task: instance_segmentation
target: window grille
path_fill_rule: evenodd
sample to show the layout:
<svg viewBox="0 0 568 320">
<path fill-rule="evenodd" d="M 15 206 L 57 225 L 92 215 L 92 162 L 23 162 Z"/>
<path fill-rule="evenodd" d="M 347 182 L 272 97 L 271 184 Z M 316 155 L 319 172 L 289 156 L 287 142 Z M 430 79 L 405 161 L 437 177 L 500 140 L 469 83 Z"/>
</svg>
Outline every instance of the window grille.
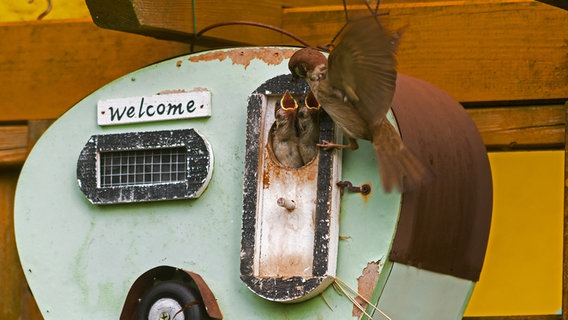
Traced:
<svg viewBox="0 0 568 320">
<path fill-rule="evenodd" d="M 106 187 L 155 184 L 186 181 L 187 173 L 187 152 L 186 148 L 179 147 L 177 148 L 166 148 L 145 150 L 100 152 L 100 187 Z"/>
</svg>

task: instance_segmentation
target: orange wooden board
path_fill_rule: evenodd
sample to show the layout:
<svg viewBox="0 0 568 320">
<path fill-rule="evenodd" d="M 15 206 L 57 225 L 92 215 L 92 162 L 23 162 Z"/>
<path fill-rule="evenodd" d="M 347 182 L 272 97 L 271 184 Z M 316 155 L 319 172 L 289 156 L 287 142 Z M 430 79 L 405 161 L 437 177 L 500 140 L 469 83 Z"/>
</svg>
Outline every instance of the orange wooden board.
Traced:
<svg viewBox="0 0 568 320">
<path fill-rule="evenodd" d="M 100 87 L 121 76 L 151 63 L 188 52 L 190 45 L 181 43 L 162 41 L 146 37 L 101 29 L 88 20 L 56 21 L 13 23 L 0 24 L 0 41 L 2 49 L 0 53 L 0 120 L 52 119 L 58 117 L 81 99 Z"/>
</svg>

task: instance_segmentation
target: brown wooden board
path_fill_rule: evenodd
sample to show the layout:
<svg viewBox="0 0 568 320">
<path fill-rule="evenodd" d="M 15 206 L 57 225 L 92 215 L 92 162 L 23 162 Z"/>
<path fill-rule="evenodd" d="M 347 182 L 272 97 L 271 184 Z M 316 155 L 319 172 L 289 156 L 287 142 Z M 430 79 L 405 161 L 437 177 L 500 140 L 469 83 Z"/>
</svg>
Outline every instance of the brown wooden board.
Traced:
<svg viewBox="0 0 568 320">
<path fill-rule="evenodd" d="M 21 165 L 27 157 L 28 149 L 28 126 L 25 124 L 7 124 L 0 127 L 0 168 L 6 166 Z"/>
<path fill-rule="evenodd" d="M 509 151 L 555 149 L 560 150 L 564 147 L 565 125 L 565 105 L 532 105 L 530 106 L 498 106 L 490 108 L 471 108 L 466 111 L 475 123 L 482 137 L 484 143 L 489 151 Z M 22 165 L 30 147 L 26 141 L 28 134 L 33 136 L 35 131 L 42 132 L 47 128 L 51 121 L 35 120 L 29 126 L 25 124 L 0 123 L 0 167 L 12 165 Z M 39 133 L 35 133 L 35 139 L 39 138 Z"/>
<path fill-rule="evenodd" d="M 16 169 L 10 172 L 0 171 L 0 233 L 2 236 L 0 243 L 0 265 L 2 272 L 0 272 L 0 319 L 18 319 L 37 320 L 42 319 L 40 312 L 27 285 L 19 260 L 15 242 L 13 219 L 13 201 L 19 172 Z"/>
<path fill-rule="evenodd" d="M 408 25 L 401 40 L 399 54 L 399 68 L 401 72 L 430 82 L 445 90 L 454 98 L 460 101 L 488 101 L 568 98 L 568 12 L 542 3 L 528 0 L 507 1 L 449 1 L 413 3 L 399 2 L 381 4 L 381 12 L 389 14 L 381 18 L 391 31 Z M 344 21 L 343 6 L 331 6 L 284 8 L 283 28 L 302 37 L 313 45 L 328 43 Z M 366 7 L 358 6 L 366 13 Z"/>
<path fill-rule="evenodd" d="M 188 41 L 200 30 L 212 24 L 235 20 L 246 20 L 260 22 L 280 26 L 281 9 L 282 3 L 275 0 L 253 1 L 248 0 L 226 1 L 213 0 L 205 1 L 177 0 L 86 0 L 87 4 L 94 21 L 99 27 L 142 34 L 164 39 Z M 272 44 L 275 34 L 267 30 L 247 27 L 248 28 L 226 28 L 209 32 L 206 36 L 226 42 L 253 44 Z"/>
<path fill-rule="evenodd" d="M 492 101 L 564 99 L 568 96 L 568 13 L 564 10 L 537 2 L 525 0 L 479 1 L 472 5 L 458 1 L 416 3 L 412 6 L 401 2 L 382 4 L 383 11 L 390 14 L 383 19 L 391 30 L 408 24 L 399 52 L 400 68 L 402 72 L 433 83 L 459 101 Z M 0 120 L 53 119 L 94 90 L 118 77 L 148 64 L 189 52 L 189 44 L 164 41 L 97 28 L 90 20 L 50 21 L 0 24 L 0 37 L 3 49 L 0 53 Z M 314 45 L 327 43 L 339 29 L 344 21 L 343 7 L 329 6 L 284 8 L 281 27 L 307 40 Z M 231 41 L 231 33 L 260 33 L 258 27 L 234 26 L 217 29 Z M 294 41 L 270 31 L 272 44 L 299 44 Z M 230 21 L 236 18 L 231 12 L 219 11 L 215 21 Z M 271 24 L 279 24 L 276 17 Z M 166 20 L 177 19 L 167 15 Z M 251 36 L 250 43 L 257 44 Z"/>
<path fill-rule="evenodd" d="M 52 21 L 0 24 L 0 107 L 0 121 L 13 120 L 53 119 L 58 117 L 80 100 L 100 87 L 123 75 L 155 62 L 189 52 L 189 44 L 162 41 L 136 35 L 99 29 L 91 21 L 81 20 L 79 21 Z"/>
<path fill-rule="evenodd" d="M 490 108 L 474 108 L 466 109 L 469 115 L 475 123 L 488 150 L 495 151 L 527 150 L 536 149 L 563 149 L 564 145 L 565 117 L 565 105 L 558 105 L 505 106 Z"/>
</svg>

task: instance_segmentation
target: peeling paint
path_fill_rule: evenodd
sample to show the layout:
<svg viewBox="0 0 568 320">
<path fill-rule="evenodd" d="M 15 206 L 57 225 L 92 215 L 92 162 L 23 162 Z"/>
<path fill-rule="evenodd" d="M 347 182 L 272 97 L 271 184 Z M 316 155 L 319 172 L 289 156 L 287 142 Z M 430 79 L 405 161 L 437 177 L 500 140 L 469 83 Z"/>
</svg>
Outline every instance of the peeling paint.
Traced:
<svg viewBox="0 0 568 320">
<path fill-rule="evenodd" d="M 182 93 L 186 93 L 189 91 L 182 89 L 167 89 L 169 90 L 164 90 L 157 93 L 159 95 L 176 94 Z"/>
<path fill-rule="evenodd" d="M 261 47 L 259 48 L 243 48 L 233 49 L 226 51 L 219 51 L 207 52 L 203 54 L 191 56 L 188 60 L 192 62 L 208 61 L 215 60 L 223 61 L 228 58 L 235 64 L 243 65 L 246 69 L 250 64 L 253 59 L 258 59 L 263 61 L 269 65 L 276 65 L 281 64 L 284 59 L 288 59 L 298 49 L 288 49 L 266 48 Z"/>
<path fill-rule="evenodd" d="M 358 294 L 363 297 L 368 301 L 369 301 L 379 278 L 379 261 L 375 262 L 369 262 L 365 268 L 363 269 L 362 274 L 357 280 L 358 284 Z M 360 317 L 363 312 L 354 305 L 352 313 L 353 317 Z M 368 307 L 367 304 L 361 297 L 355 297 L 356 301 L 364 308 Z"/>
<path fill-rule="evenodd" d="M 184 89 L 169 89 L 163 90 L 157 93 L 159 95 L 175 94 L 193 92 L 201 92 L 208 91 L 208 89 L 206 88 L 200 87 L 196 87 L 188 91 L 189 90 Z"/>
</svg>

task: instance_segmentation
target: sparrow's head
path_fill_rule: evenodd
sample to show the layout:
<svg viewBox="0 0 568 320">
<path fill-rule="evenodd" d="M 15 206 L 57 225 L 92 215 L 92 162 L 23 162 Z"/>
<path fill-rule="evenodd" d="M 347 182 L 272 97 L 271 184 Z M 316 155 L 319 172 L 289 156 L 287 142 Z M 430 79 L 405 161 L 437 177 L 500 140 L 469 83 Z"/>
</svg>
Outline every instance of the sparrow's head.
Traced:
<svg viewBox="0 0 568 320">
<path fill-rule="evenodd" d="M 275 119 L 277 127 L 288 124 L 288 125 L 293 124 L 295 119 L 298 107 L 298 103 L 287 89 L 279 103 L 279 108 L 276 108 L 275 113 Z"/>
<path fill-rule="evenodd" d="M 300 78 L 306 79 L 311 72 L 318 66 L 327 64 L 327 58 L 319 51 L 313 48 L 307 47 L 295 52 L 290 59 L 288 65 L 289 69 L 292 73 L 293 79 Z"/>
</svg>

